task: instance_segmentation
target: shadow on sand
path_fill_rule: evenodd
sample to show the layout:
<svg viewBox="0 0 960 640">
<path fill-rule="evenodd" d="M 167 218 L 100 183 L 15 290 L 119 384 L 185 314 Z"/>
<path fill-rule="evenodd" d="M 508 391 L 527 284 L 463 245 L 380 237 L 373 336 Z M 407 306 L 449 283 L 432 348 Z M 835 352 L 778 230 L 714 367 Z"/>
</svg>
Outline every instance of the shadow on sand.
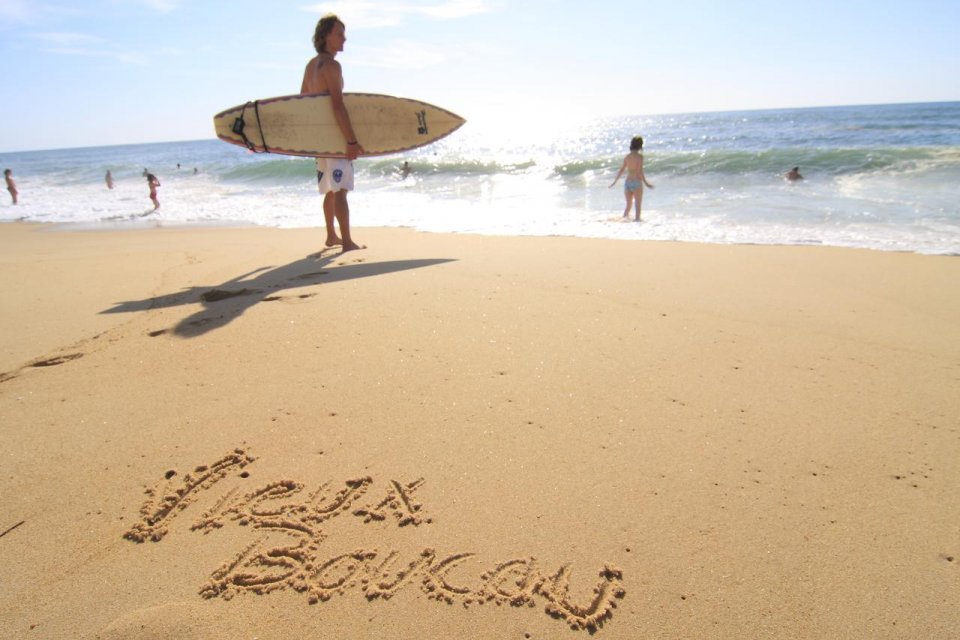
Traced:
<svg viewBox="0 0 960 640">
<path fill-rule="evenodd" d="M 329 265 L 341 257 L 348 261 L 352 256 L 324 251 L 279 267 L 263 267 L 212 287 L 190 287 L 182 291 L 141 300 L 122 302 L 101 312 L 102 314 L 138 312 L 153 309 L 172 307 L 200 302 L 204 308 L 179 322 L 172 330 L 173 334 L 187 338 L 199 336 L 228 324 L 240 316 L 249 308 L 261 302 L 275 301 L 284 298 L 277 292 L 313 285 L 377 276 L 452 262 L 454 259 L 427 259 L 345 264 Z M 154 336 L 169 332 L 161 330 L 150 334 Z"/>
</svg>

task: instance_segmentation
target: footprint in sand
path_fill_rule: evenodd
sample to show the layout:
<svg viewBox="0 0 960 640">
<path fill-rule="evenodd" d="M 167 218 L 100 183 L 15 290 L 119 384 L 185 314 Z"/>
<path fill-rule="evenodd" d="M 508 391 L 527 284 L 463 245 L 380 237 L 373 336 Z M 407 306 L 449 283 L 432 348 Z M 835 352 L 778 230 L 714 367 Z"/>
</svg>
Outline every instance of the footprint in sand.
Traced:
<svg viewBox="0 0 960 640">
<path fill-rule="evenodd" d="M 293 302 L 298 300 L 302 300 L 314 297 L 318 294 L 310 293 L 308 294 L 302 294 L 294 296 L 283 296 L 277 295 L 273 296 L 269 296 L 263 299 L 264 302 L 283 301 Z"/>
<path fill-rule="evenodd" d="M 227 290 L 213 289 L 206 292 L 201 295 L 201 300 L 205 302 L 215 302 L 235 297 L 260 293 L 258 290 L 244 288 L 240 290 Z"/>
<path fill-rule="evenodd" d="M 83 357 L 84 353 L 72 353 L 63 355 L 46 358 L 33 361 L 14 371 L 8 372 L 0 372 L 0 383 L 2 383 L 17 378 L 24 369 L 57 366 Z"/>
<path fill-rule="evenodd" d="M 79 353 L 73 353 L 40 360 L 32 362 L 27 366 L 34 367 L 43 367 L 56 366 L 74 360 L 81 358 L 85 354 Z"/>
<path fill-rule="evenodd" d="M 313 272 L 300 275 L 294 277 L 293 280 L 301 280 L 310 279 L 317 276 L 327 275 L 330 272 L 326 271 L 319 271 L 317 272 Z"/>
</svg>

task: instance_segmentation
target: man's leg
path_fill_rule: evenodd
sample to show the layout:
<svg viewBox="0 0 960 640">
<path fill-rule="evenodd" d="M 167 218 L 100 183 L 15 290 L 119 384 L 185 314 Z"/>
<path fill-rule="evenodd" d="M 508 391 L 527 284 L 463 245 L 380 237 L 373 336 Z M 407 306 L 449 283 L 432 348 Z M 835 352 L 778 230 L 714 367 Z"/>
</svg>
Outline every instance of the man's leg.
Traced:
<svg viewBox="0 0 960 640">
<path fill-rule="evenodd" d="M 333 195 L 335 204 L 334 210 L 342 239 L 343 252 L 364 248 L 353 242 L 350 231 L 349 208 L 347 197 L 348 192 L 345 188 L 327 195 Z"/>
<path fill-rule="evenodd" d="M 337 236 L 334 225 L 334 221 L 336 216 L 336 192 L 327 192 L 324 198 L 323 207 L 327 238 L 325 244 L 328 247 L 342 244 L 342 240 Z"/>
</svg>

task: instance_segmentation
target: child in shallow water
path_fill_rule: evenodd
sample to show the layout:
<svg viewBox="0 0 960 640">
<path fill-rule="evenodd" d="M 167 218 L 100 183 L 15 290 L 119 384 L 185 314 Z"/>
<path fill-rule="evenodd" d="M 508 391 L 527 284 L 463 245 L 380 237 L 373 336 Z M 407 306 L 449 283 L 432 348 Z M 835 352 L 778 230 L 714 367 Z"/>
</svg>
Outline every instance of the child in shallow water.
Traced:
<svg viewBox="0 0 960 640">
<path fill-rule="evenodd" d="M 157 194 L 157 188 L 161 186 L 159 180 L 152 173 L 146 172 L 146 178 L 150 191 L 150 198 L 154 205 L 154 211 L 158 210 L 160 206 Z"/>
<path fill-rule="evenodd" d="M 16 205 L 18 202 L 18 191 L 10 169 L 6 169 L 4 173 L 7 189 L 10 194 L 12 198 L 12 204 Z"/>
<path fill-rule="evenodd" d="M 644 184 L 651 189 L 655 186 L 648 182 L 644 174 L 642 153 L 643 141 L 642 137 L 636 135 L 630 142 L 630 153 L 625 157 L 618 173 L 610 188 L 612 188 L 623 174 L 627 171 L 627 177 L 625 183 L 625 191 L 626 205 L 623 216 L 628 219 L 631 206 L 635 205 L 635 220 L 639 222 L 641 218 L 641 208 Z"/>
</svg>

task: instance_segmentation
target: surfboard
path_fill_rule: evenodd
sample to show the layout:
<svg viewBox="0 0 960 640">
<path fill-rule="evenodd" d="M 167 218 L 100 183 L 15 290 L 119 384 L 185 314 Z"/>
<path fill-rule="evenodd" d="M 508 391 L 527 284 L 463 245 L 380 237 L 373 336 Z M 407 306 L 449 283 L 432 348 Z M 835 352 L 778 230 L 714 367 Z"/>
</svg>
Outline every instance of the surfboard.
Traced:
<svg viewBox="0 0 960 640">
<path fill-rule="evenodd" d="M 256 152 L 267 152 L 285 155 L 317 157 L 346 157 L 346 142 L 335 120 L 331 100 L 327 93 L 283 96 L 253 101 L 227 109 L 214 116 L 214 124 L 217 137 L 225 142 L 245 147 Z M 344 93 L 344 102 L 358 140 L 365 151 L 361 157 L 380 156 L 404 152 L 432 143 L 452 133 L 465 123 L 464 119 L 446 110 L 421 101 L 378 94 Z"/>
</svg>

